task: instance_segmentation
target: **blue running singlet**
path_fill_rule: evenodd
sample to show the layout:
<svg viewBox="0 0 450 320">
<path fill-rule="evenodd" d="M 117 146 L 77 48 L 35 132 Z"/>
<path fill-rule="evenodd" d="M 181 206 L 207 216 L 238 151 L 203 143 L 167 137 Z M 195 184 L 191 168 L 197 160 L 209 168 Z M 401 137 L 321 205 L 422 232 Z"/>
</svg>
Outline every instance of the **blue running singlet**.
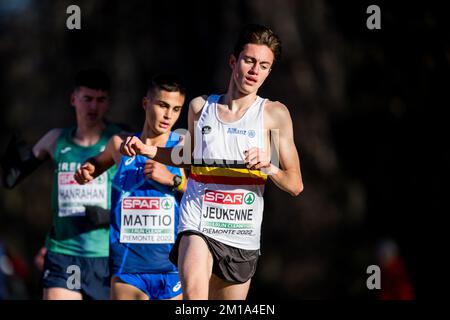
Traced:
<svg viewBox="0 0 450 320">
<path fill-rule="evenodd" d="M 137 155 L 133 157 L 123 156 L 112 184 L 111 208 L 110 245 L 110 264 L 112 275 L 117 275 L 125 273 L 164 273 L 177 272 L 177 268 L 169 261 L 169 253 L 175 241 L 178 229 L 179 213 L 179 205 L 182 194 L 173 190 L 169 187 L 145 178 L 144 173 L 145 162 L 149 160 L 146 156 Z M 171 147 L 178 144 L 180 136 L 172 131 L 165 147 Z M 171 173 L 181 175 L 180 168 L 165 166 Z"/>
</svg>

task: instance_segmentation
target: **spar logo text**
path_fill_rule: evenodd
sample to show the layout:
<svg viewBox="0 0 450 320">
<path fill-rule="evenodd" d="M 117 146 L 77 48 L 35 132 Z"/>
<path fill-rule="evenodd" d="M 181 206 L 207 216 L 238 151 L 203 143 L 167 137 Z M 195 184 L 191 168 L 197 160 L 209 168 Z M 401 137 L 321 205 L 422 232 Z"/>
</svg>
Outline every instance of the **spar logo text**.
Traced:
<svg viewBox="0 0 450 320">
<path fill-rule="evenodd" d="M 243 205 L 244 195 L 243 193 L 234 193 L 217 191 L 207 190 L 205 191 L 204 200 L 205 202 L 216 203 L 220 204 L 233 205 Z"/>
<path fill-rule="evenodd" d="M 136 197 L 134 198 L 127 198 L 123 199 L 122 205 L 122 209 L 133 210 L 159 210 L 160 208 L 160 199 L 158 198 L 140 198 Z"/>
</svg>

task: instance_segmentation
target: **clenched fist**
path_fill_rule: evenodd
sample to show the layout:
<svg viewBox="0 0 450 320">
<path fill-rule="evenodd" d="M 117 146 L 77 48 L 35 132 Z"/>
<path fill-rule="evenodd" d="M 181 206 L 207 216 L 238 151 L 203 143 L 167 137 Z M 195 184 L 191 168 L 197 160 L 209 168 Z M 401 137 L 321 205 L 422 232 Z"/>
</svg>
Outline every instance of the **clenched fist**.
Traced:
<svg viewBox="0 0 450 320">
<path fill-rule="evenodd" d="M 153 160 L 147 160 L 144 169 L 144 174 L 147 179 L 150 179 L 167 186 L 172 186 L 173 182 L 174 174 L 171 173 L 166 167 L 166 166 L 160 163 Z"/>
<path fill-rule="evenodd" d="M 279 168 L 271 164 L 271 160 L 268 154 L 264 150 L 259 148 L 254 147 L 244 152 L 244 156 L 245 156 L 244 160 L 248 169 L 253 170 L 259 170 L 263 173 L 269 175 L 273 175 L 279 173 Z"/>
<path fill-rule="evenodd" d="M 78 183 L 82 185 L 88 183 L 94 179 L 93 175 L 95 170 L 95 166 L 89 162 L 85 162 L 74 174 L 74 178 L 77 182 Z"/>
<path fill-rule="evenodd" d="M 120 151 L 123 155 L 131 157 L 137 155 L 142 155 L 146 156 L 150 158 L 153 158 L 156 153 L 157 148 L 153 146 L 149 146 L 143 143 L 138 137 L 134 136 L 128 136 L 122 143 L 120 147 Z"/>
<path fill-rule="evenodd" d="M 270 165 L 270 159 L 266 152 L 263 150 L 259 148 L 252 148 L 244 152 L 245 159 L 244 160 L 246 164 L 248 169 L 253 170 L 258 170 L 262 168 L 268 168 Z"/>
</svg>

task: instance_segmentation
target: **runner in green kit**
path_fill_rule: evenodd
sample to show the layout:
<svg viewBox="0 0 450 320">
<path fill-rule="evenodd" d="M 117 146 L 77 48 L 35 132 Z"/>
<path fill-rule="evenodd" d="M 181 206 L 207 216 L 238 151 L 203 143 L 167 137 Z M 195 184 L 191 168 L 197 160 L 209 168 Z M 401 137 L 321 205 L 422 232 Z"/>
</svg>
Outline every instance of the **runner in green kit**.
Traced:
<svg viewBox="0 0 450 320">
<path fill-rule="evenodd" d="M 88 69 L 78 73 L 75 80 L 75 87 L 71 97 L 71 103 L 75 110 L 77 123 L 76 127 L 52 129 L 39 140 L 26 157 L 20 155 L 12 142 L 2 160 L 3 182 L 4 187 L 12 188 L 47 159 L 52 159 L 55 166 L 53 180 L 52 203 L 52 226 L 46 241 L 47 252 L 45 258 L 43 276 L 43 299 L 109 299 L 109 270 L 108 266 L 109 244 L 109 216 L 111 181 L 115 173 L 115 166 L 91 183 L 83 186 L 77 184 L 73 178 L 74 173 L 85 160 L 103 151 L 110 137 L 122 130 L 116 125 L 107 123 L 104 118 L 109 105 L 109 94 L 110 80 L 104 72 L 94 69 Z"/>
<path fill-rule="evenodd" d="M 52 194 L 53 228 L 46 241 L 47 250 L 61 254 L 86 257 L 107 257 L 109 253 L 109 228 L 95 228 L 89 219 L 79 219 L 85 216 L 85 205 L 96 206 L 106 209 L 110 208 L 110 195 L 111 181 L 115 172 L 115 167 L 93 183 L 82 187 L 74 183 L 73 174 L 86 159 L 102 151 L 112 135 L 121 130 L 116 125 L 107 125 L 96 144 L 88 146 L 81 146 L 74 141 L 75 128 L 62 129 L 55 146 L 53 158 L 56 168 L 53 180 L 54 188 Z"/>
</svg>

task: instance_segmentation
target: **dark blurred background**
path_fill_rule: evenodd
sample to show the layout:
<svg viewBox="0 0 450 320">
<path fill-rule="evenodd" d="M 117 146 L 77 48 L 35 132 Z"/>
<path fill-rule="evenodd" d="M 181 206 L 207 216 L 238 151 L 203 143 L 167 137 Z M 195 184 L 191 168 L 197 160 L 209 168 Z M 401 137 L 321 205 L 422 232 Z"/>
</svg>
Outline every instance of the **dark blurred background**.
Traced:
<svg viewBox="0 0 450 320">
<path fill-rule="evenodd" d="M 365 1 L 285 0 L 148 1 L 0 0 L 0 96 L 1 102 L 0 151 L 2 155 L 13 132 L 32 145 L 51 128 L 73 125 L 76 119 L 68 102 L 74 75 L 81 68 L 99 66 L 107 70 L 112 79 L 112 102 L 108 120 L 129 124 L 134 130 L 141 130 L 144 118 L 140 104 L 150 77 L 157 72 L 171 71 L 180 74 L 188 85 L 188 100 L 202 94 L 224 92 L 229 79 L 228 59 L 239 29 L 248 22 L 267 24 L 279 34 L 283 43 L 283 56 L 260 91 L 261 96 L 280 101 L 288 106 L 294 123 L 296 144 L 300 154 L 305 190 L 296 199 L 267 183 L 260 263 L 248 299 L 381 299 L 383 291 L 399 279 L 403 279 L 394 290 L 406 292 L 405 298 L 433 298 L 444 274 L 441 225 L 449 211 L 445 199 L 450 157 L 445 110 L 448 105 L 450 48 L 448 15 L 437 0 L 414 5 L 410 2 Z M 0 189 L 0 299 L 40 299 L 39 273 L 33 261 L 50 226 L 51 164 L 47 163 L 12 191 Z M 380 265 L 382 272 L 382 290 L 369 290 L 366 285 L 368 265 Z M 66 9 L 71 3 L 81 7 L 81 30 L 68 30 Z M 372 4 L 381 7 L 381 30 L 368 30 L 366 8 Z M 177 127 L 186 127 L 187 103 Z M 386 257 L 397 257 L 397 267 L 386 264 Z"/>
</svg>

